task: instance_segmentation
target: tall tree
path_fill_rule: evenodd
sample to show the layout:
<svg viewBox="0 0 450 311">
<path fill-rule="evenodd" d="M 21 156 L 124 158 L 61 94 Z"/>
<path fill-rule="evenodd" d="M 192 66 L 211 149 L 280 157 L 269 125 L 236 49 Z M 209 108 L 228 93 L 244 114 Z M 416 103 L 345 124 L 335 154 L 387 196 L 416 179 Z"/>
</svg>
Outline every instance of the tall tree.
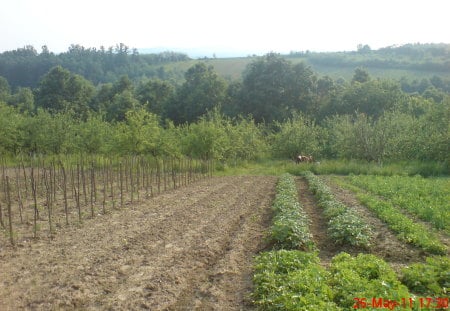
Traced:
<svg viewBox="0 0 450 311">
<path fill-rule="evenodd" d="M 140 83 L 135 92 L 137 98 L 141 104 L 148 111 L 160 115 L 162 114 L 164 108 L 172 97 L 175 91 L 174 86 L 166 81 L 163 81 L 159 79 L 155 79 Z"/>
<path fill-rule="evenodd" d="M 302 64 L 293 65 L 278 54 L 271 53 L 249 64 L 244 72 L 239 105 L 243 114 L 251 114 L 257 122 L 267 121 L 267 122 L 284 120 L 290 116 L 293 110 L 301 110 L 306 111 L 311 110 L 314 102 L 314 96 L 316 85 L 316 77 L 310 68 Z"/>
<path fill-rule="evenodd" d="M 6 102 L 10 96 L 11 90 L 10 86 L 6 78 L 0 76 L 0 101 Z"/>
<path fill-rule="evenodd" d="M 75 75 L 60 66 L 56 66 L 49 71 L 42 79 L 40 83 L 39 88 L 36 94 L 36 106 L 46 109 L 53 113 L 62 112 L 73 112 L 79 116 L 85 117 L 88 109 L 88 105 L 94 93 L 94 88 L 91 82 L 78 75 Z"/>
<path fill-rule="evenodd" d="M 177 123 L 191 122 L 196 120 L 214 107 L 221 105 L 224 101 L 226 94 L 226 83 L 214 70 L 212 66 L 208 66 L 204 63 L 199 63 L 188 69 L 185 75 L 185 81 L 178 91 L 175 98 L 166 109 L 166 116 L 170 118 Z"/>
</svg>

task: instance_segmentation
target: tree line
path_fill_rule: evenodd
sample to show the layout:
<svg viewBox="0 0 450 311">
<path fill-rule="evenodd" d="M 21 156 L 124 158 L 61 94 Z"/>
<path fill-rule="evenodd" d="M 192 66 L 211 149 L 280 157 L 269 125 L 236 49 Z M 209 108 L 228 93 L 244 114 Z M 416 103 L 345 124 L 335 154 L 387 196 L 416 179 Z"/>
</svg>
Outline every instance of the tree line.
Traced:
<svg viewBox="0 0 450 311">
<path fill-rule="evenodd" d="M 219 76 L 212 66 L 199 61 L 186 71 L 183 83 L 147 77 L 133 80 L 125 74 L 113 82 L 95 84 L 83 76 L 58 65 L 50 69 L 41 79 L 35 88 L 11 87 L 7 78 L 0 78 L 0 150 L 2 154 L 16 155 L 22 153 L 55 154 L 65 153 L 114 154 L 143 154 L 179 156 L 184 155 L 201 158 L 214 158 L 219 160 L 252 159 L 269 156 L 283 158 L 290 157 L 300 152 L 313 154 L 317 158 L 354 158 L 372 161 L 411 159 L 449 161 L 449 139 L 450 101 L 448 93 L 436 89 L 423 94 L 403 92 L 400 81 L 372 78 L 364 68 L 356 68 L 351 81 L 334 80 L 327 76 L 319 76 L 308 66 L 302 63 L 295 64 L 275 53 L 270 53 L 249 63 L 240 81 L 228 81 Z"/>
<path fill-rule="evenodd" d="M 74 73 L 82 76 L 96 85 L 100 83 L 115 82 L 121 75 L 127 75 L 132 79 L 139 78 L 143 76 L 152 77 L 157 77 L 161 79 L 173 78 L 182 79 L 182 73 L 166 71 L 163 65 L 169 63 L 190 60 L 186 54 L 169 51 L 153 54 L 139 54 L 137 49 L 128 47 L 125 43 L 120 43 L 115 46 L 95 48 L 89 48 L 76 44 L 72 44 L 65 53 L 55 54 L 44 45 L 40 54 L 34 47 L 30 45 L 10 51 L 0 53 L 0 76 L 5 77 L 13 88 L 20 87 L 36 87 L 42 76 L 46 74 L 50 69 L 58 65 Z"/>
</svg>

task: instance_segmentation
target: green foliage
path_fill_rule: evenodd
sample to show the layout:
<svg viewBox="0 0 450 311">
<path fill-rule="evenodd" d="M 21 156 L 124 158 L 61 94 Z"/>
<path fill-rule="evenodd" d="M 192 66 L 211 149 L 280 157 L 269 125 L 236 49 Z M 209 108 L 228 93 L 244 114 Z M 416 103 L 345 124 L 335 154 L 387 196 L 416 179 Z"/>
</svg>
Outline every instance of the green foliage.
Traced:
<svg viewBox="0 0 450 311">
<path fill-rule="evenodd" d="M 136 97 L 139 101 L 142 106 L 148 111 L 154 113 L 158 115 L 162 115 L 163 109 L 167 106 L 169 101 L 174 95 L 175 89 L 173 85 L 165 81 L 158 79 L 152 79 L 154 80 L 142 81 L 136 89 Z"/>
<path fill-rule="evenodd" d="M 245 115 L 250 114 L 254 117 L 257 122 L 262 122 L 281 121 L 288 117 L 294 109 L 306 112 L 312 108 L 314 101 L 315 83 L 314 85 L 315 76 L 312 70 L 303 64 L 298 64 L 294 65 L 277 54 L 270 53 L 265 56 L 254 61 L 248 65 L 243 74 L 243 80 L 238 101 L 239 101 L 239 112 Z"/>
<path fill-rule="evenodd" d="M 402 176 L 380 177 L 382 176 L 360 176 L 351 176 L 350 181 L 355 185 L 387 199 L 395 205 L 399 206 L 418 216 L 422 219 L 431 222 L 433 226 L 439 229 L 444 229 L 450 235 L 450 180 L 446 178 L 423 178 L 419 176 L 410 177 Z"/>
<path fill-rule="evenodd" d="M 390 112 L 386 111 L 377 119 L 366 114 L 346 115 L 338 115 L 324 120 L 324 126 L 327 130 L 326 149 L 328 157 L 332 155 L 347 159 L 361 159 L 380 162 L 388 160 L 432 160 L 449 163 L 450 145 L 450 134 L 448 122 L 450 118 L 450 100 L 444 102 L 438 106 L 428 108 L 424 114 L 416 117 L 409 112 L 394 111 Z"/>
<path fill-rule="evenodd" d="M 417 263 L 403 269 L 402 270 L 402 275 L 401 280 L 410 290 L 419 295 L 428 296 L 444 297 L 449 294 L 450 284 L 450 258 L 442 256 L 437 256 L 433 257 L 427 257 L 426 263 Z"/>
<path fill-rule="evenodd" d="M 415 222 L 402 213 L 403 212 L 389 202 L 383 201 L 373 195 L 365 193 L 358 187 L 343 181 L 339 181 L 340 185 L 356 192 L 356 196 L 360 202 L 366 206 L 371 210 L 395 232 L 400 239 L 408 243 L 415 245 L 432 254 L 445 254 L 447 250 L 446 246 L 441 243 L 438 238 L 423 225 Z"/>
<path fill-rule="evenodd" d="M 175 99 L 166 106 L 165 115 L 171 119 L 177 124 L 196 121 L 209 110 L 219 106 L 224 102 L 226 93 L 226 85 L 225 80 L 218 76 L 212 66 L 208 66 L 204 63 L 199 63 L 188 69 L 185 75 L 185 81 L 182 86 L 178 89 Z"/>
<path fill-rule="evenodd" d="M 405 286 L 401 284 L 392 268 L 385 262 L 381 259 L 371 254 L 360 254 L 355 258 L 346 253 L 341 253 L 332 259 L 330 270 L 331 275 L 328 281 L 328 285 L 333 289 L 334 297 L 334 302 L 338 305 L 346 309 L 350 309 L 355 303 L 354 297 L 363 298 L 382 297 L 382 298 L 400 302 L 401 298 L 410 297 L 408 290 Z M 396 310 L 401 308 L 399 306 Z"/>
<path fill-rule="evenodd" d="M 24 141 L 26 134 L 23 128 L 25 124 L 25 120 L 24 116 L 20 114 L 17 110 L 10 106 L 8 106 L 0 101 L 0 154 L 7 154 L 14 155 L 20 152 L 23 148 Z"/>
<path fill-rule="evenodd" d="M 27 88 L 19 87 L 15 93 L 9 97 L 8 101 L 8 105 L 9 104 L 17 108 L 20 112 L 25 113 L 33 113 L 35 110 L 34 99 L 34 95 L 31 89 Z"/>
<path fill-rule="evenodd" d="M 214 109 L 194 123 L 179 126 L 179 138 L 181 142 L 181 151 L 185 154 L 194 157 L 206 159 L 211 158 L 224 162 L 230 160 L 236 162 L 238 160 L 252 160 L 256 159 L 266 151 L 266 143 L 261 128 L 255 124 L 253 120 L 249 118 L 245 119 L 241 118 L 233 120 L 221 114 L 218 109 Z"/>
<path fill-rule="evenodd" d="M 301 154 L 306 154 L 316 156 L 320 153 L 320 145 L 324 130 L 315 124 L 315 122 L 304 116 L 300 115 L 295 115 L 291 118 L 282 123 L 277 123 L 277 130 L 270 139 L 271 140 L 272 152 L 275 157 L 280 158 L 288 158 L 292 159 Z"/>
<path fill-rule="evenodd" d="M 372 236 L 371 228 L 362 220 L 358 214 L 337 200 L 329 187 L 324 184 L 319 177 L 308 171 L 301 173 L 307 180 L 310 188 L 317 198 L 319 206 L 324 209 L 324 214 L 328 220 L 328 233 L 335 243 L 340 244 L 347 244 L 359 247 L 369 247 Z"/>
<path fill-rule="evenodd" d="M 319 260 L 316 253 L 308 253 L 297 251 L 289 251 L 282 250 L 259 254 L 255 259 L 255 272 L 253 280 L 255 285 L 253 296 L 255 305 L 261 310 L 342 310 L 332 302 L 333 296 L 331 288 L 326 283 L 326 279 L 328 275 L 325 269 L 319 265 Z"/>
<path fill-rule="evenodd" d="M 11 93 L 11 89 L 9 83 L 7 79 L 1 76 L 0 77 L 0 102 L 5 102 L 8 100 Z"/>
<path fill-rule="evenodd" d="M 298 195 L 296 185 L 292 175 L 288 174 L 283 174 L 279 179 L 276 189 L 276 196 L 272 205 L 275 212 L 273 223 L 270 229 L 270 236 L 277 246 L 281 248 L 310 250 L 315 247 L 312 240 L 312 236 L 309 231 L 309 221 L 307 216 L 304 212 L 298 200 Z"/>
<path fill-rule="evenodd" d="M 159 117 L 156 115 L 146 111 L 142 109 L 137 110 L 131 110 L 126 113 L 126 122 L 120 123 L 117 133 L 118 154 L 149 154 L 155 157 L 172 153 L 174 150 L 169 151 L 165 149 L 167 142 L 170 146 L 171 141 L 164 142 L 162 138 L 169 138 L 163 135 L 163 130 L 159 124 Z"/>
<path fill-rule="evenodd" d="M 349 244 L 355 246 L 362 247 L 366 247 L 370 246 L 371 235 L 372 237 L 371 231 L 367 225 L 362 222 L 360 216 L 354 212 L 347 209 L 345 212 L 338 214 L 341 210 L 333 209 L 333 213 L 337 215 L 329 220 L 328 229 L 329 234 L 332 239 L 338 244 Z M 333 214 L 329 212 L 325 214 L 327 215 Z"/>
<path fill-rule="evenodd" d="M 56 66 L 49 71 L 42 79 L 39 85 L 39 89 L 36 95 L 36 106 L 46 109 L 54 113 L 61 112 L 73 112 L 78 116 L 85 117 L 88 109 L 88 104 L 94 94 L 94 88 L 91 82 L 78 75 L 73 74 L 60 66 Z"/>
</svg>

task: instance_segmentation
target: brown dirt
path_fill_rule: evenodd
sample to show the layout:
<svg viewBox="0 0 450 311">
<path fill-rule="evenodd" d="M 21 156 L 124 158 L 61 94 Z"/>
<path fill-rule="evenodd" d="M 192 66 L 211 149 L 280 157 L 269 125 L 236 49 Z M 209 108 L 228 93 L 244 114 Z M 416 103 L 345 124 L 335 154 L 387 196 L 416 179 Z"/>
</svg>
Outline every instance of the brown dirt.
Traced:
<svg viewBox="0 0 450 311">
<path fill-rule="evenodd" d="M 298 178 L 297 183 L 300 201 L 311 221 L 310 229 L 316 244 L 320 251 L 319 256 L 323 265 L 328 265 L 332 257 L 343 251 L 355 255 L 359 253 L 370 253 L 382 258 L 388 262 L 396 270 L 410 263 L 422 261 L 425 255 L 422 251 L 407 244 L 399 240 L 391 230 L 384 223 L 365 207 L 361 205 L 351 192 L 336 185 L 328 177 L 323 177 L 323 179 L 331 189 L 337 199 L 356 211 L 359 216 L 371 227 L 374 233 L 370 249 L 362 249 L 344 245 L 336 245 L 331 241 L 327 235 L 327 221 L 323 214 L 323 210 L 319 207 L 313 194 L 309 191 L 307 183 L 303 178 Z"/>
<path fill-rule="evenodd" d="M 252 288 L 251 280 L 253 256 L 266 247 L 263 237 L 270 223 L 271 214 L 270 207 L 273 197 L 276 177 L 222 177 L 201 181 L 185 188 L 174 190 L 142 203 L 86 221 L 81 228 L 70 227 L 61 229 L 53 240 L 45 239 L 29 242 L 24 242 L 15 249 L 0 245 L 0 310 L 214 310 L 247 310 L 252 308 L 248 296 Z"/>
</svg>

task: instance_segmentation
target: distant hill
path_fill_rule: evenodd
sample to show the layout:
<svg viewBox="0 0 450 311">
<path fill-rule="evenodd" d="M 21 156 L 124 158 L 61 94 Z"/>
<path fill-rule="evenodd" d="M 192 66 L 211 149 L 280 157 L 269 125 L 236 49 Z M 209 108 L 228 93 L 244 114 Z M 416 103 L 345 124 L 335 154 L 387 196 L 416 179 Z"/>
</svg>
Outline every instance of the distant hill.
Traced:
<svg viewBox="0 0 450 311">
<path fill-rule="evenodd" d="M 188 68 L 201 61 L 213 66 L 218 73 L 229 80 L 237 80 L 242 78 L 242 74 L 248 64 L 254 61 L 259 56 L 234 57 L 237 53 L 242 55 L 243 51 L 217 51 L 217 54 L 205 55 L 207 50 L 200 48 L 196 49 L 169 51 L 163 47 L 151 49 L 132 49 L 121 43 L 107 49 L 86 48 L 78 45 L 72 45 L 67 52 L 56 54 L 44 49 L 40 54 L 31 45 L 17 50 L 0 53 L 0 76 L 6 78 L 12 88 L 21 87 L 36 87 L 42 77 L 53 67 L 59 65 L 97 84 L 117 81 L 122 76 L 127 75 L 131 80 L 138 81 L 143 78 L 157 78 L 181 83 L 184 79 L 184 74 Z M 394 46 L 373 50 L 368 46 L 359 46 L 357 51 L 343 52 L 313 52 L 307 51 L 293 52 L 283 56 L 293 63 L 304 62 L 320 75 L 327 75 L 333 78 L 350 80 L 356 67 L 364 67 L 371 76 L 386 78 L 399 79 L 404 77 L 409 80 L 421 81 L 423 79 L 439 78 L 450 82 L 450 44 L 408 44 L 400 46 Z"/>
<path fill-rule="evenodd" d="M 352 79 L 351 78 L 356 67 L 364 67 L 371 75 L 376 77 L 398 79 L 405 77 L 411 79 L 431 78 L 435 75 L 450 80 L 450 44 L 407 44 L 409 45 L 387 47 L 377 50 L 372 50 L 366 46 L 359 48 L 358 51 L 344 52 L 292 52 L 284 57 L 293 63 L 304 62 L 320 75 L 328 75 L 334 78 Z M 211 57 L 174 63 L 169 63 L 164 66 L 169 70 L 184 71 L 198 61 L 203 61 L 213 66 L 219 74 L 229 79 L 240 79 L 243 71 L 248 64 L 255 60 L 257 56 L 216 58 Z"/>
</svg>

